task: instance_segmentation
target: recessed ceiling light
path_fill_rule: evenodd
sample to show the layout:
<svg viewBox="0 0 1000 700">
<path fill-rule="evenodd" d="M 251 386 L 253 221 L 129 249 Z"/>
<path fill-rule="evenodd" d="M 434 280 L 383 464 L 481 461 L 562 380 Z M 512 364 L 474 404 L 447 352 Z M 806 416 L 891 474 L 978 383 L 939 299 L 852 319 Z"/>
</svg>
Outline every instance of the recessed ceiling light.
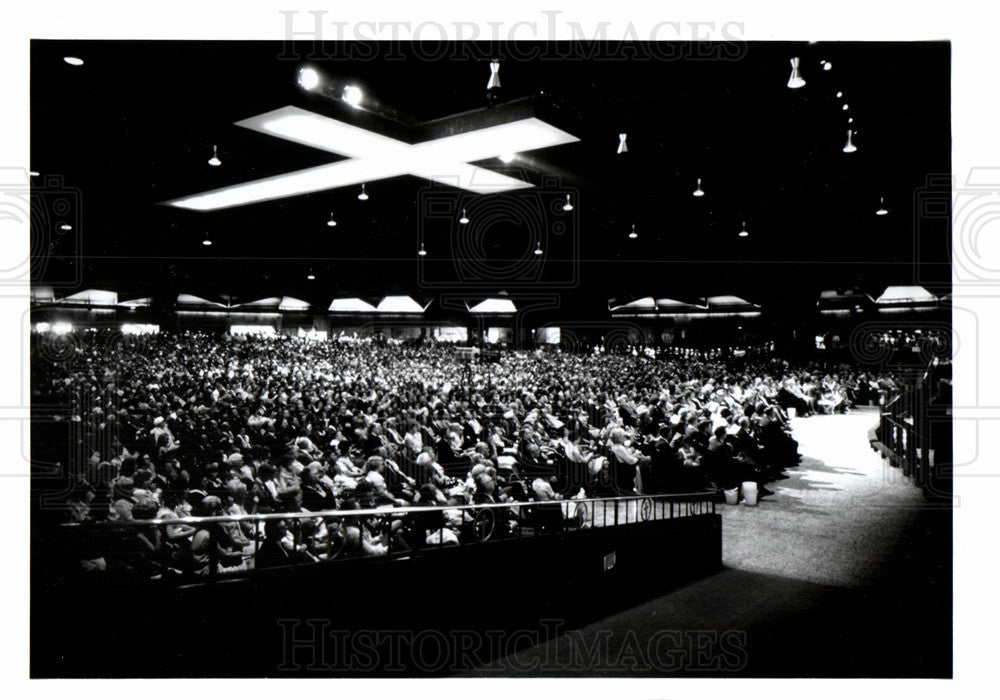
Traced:
<svg viewBox="0 0 1000 700">
<path fill-rule="evenodd" d="M 823 69 L 824 71 L 828 71 L 832 69 L 832 63 L 826 60 L 823 64 Z"/>
<path fill-rule="evenodd" d="M 29 172 L 29 175 L 32 177 L 37 177 L 39 176 L 39 172 L 33 170 Z"/>
<path fill-rule="evenodd" d="M 68 224 L 60 224 L 59 229 L 63 231 L 68 231 L 72 230 L 72 226 Z"/>
<path fill-rule="evenodd" d="M 76 57 L 70 56 L 63 57 L 64 62 L 70 65 L 75 66 L 80 66 L 84 65 L 83 59 Z"/>
<path fill-rule="evenodd" d="M 836 97 L 839 98 L 843 97 L 843 93 L 842 91 L 838 91 L 836 94 Z"/>
<path fill-rule="evenodd" d="M 205 246 L 210 246 L 212 245 L 212 241 L 208 239 L 206 239 L 202 241 L 202 245 Z"/>
<path fill-rule="evenodd" d="M 845 104 L 842 105 L 842 109 L 843 111 L 847 111 L 849 109 L 849 105 L 845 103 Z"/>
<path fill-rule="evenodd" d="M 309 281 L 315 280 L 315 275 L 311 273 L 307 275 L 307 280 L 311 280 Z"/>
</svg>

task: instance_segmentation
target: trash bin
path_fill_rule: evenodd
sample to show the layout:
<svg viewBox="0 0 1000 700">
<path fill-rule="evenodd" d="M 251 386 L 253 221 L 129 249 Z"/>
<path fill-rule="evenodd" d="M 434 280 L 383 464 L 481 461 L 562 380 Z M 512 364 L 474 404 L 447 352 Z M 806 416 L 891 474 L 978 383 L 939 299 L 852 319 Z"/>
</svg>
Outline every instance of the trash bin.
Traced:
<svg viewBox="0 0 1000 700">
<path fill-rule="evenodd" d="M 730 505 L 734 505 L 738 503 L 739 493 L 739 487 L 735 488 L 729 489 L 724 489 L 725 502 Z"/>
<path fill-rule="evenodd" d="M 744 505 L 749 506 L 756 506 L 758 502 L 758 487 L 756 482 L 750 481 L 746 481 L 742 483 L 742 487 L 744 499 Z"/>
<path fill-rule="evenodd" d="M 797 415 L 797 409 L 794 407 L 789 407 L 787 410 L 787 414 L 789 419 L 795 419 Z"/>
</svg>

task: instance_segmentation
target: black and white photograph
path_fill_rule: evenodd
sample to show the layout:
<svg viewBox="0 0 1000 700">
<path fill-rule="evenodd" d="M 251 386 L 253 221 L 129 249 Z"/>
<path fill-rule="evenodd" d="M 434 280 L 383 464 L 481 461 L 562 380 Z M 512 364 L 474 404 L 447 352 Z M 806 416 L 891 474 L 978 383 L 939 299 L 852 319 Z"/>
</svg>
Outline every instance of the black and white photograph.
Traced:
<svg viewBox="0 0 1000 700">
<path fill-rule="evenodd" d="M 269 11 L 270 34 L 30 32 L 25 41 L 26 161 L 5 164 L 4 206 L 24 233 L 25 263 L 8 269 L 2 291 L 23 310 L 12 312 L 8 449 L 23 518 L 7 527 L 25 539 L 25 583 L 10 602 L 26 616 L 24 676 L 34 679 L 324 679 L 327 693 L 349 679 L 471 679 L 421 692 L 476 692 L 496 679 L 647 679 L 643 697 L 675 697 L 669 683 L 685 679 L 954 679 L 957 550 L 990 545 L 952 536 L 964 501 L 955 482 L 991 488 L 987 383 L 990 345 L 974 335 L 992 324 L 968 299 L 993 296 L 997 168 L 956 170 L 956 43 L 946 31 L 906 36 L 753 35 L 746 21 L 706 12 L 710 27 L 612 17 L 581 20 L 570 10 L 525 10 L 519 20 L 363 21 L 319 7 Z"/>
</svg>

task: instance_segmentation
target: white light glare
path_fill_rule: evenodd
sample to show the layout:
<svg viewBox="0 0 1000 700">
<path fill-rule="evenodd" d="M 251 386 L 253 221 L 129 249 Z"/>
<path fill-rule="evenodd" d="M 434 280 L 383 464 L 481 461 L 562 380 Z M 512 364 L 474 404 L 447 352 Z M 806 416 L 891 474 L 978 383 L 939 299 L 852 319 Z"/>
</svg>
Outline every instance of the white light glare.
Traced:
<svg viewBox="0 0 1000 700">
<path fill-rule="evenodd" d="M 884 207 L 884 197 L 880 197 L 880 205 L 879 209 L 875 213 L 879 216 L 884 216 L 888 214 L 888 210 Z"/>
<path fill-rule="evenodd" d="M 619 133 L 619 143 L 617 149 L 617 153 L 620 154 L 628 152 L 629 150 L 627 142 L 627 133 Z"/>
<path fill-rule="evenodd" d="M 59 229 L 63 231 L 68 231 L 72 230 L 72 226 L 68 224 L 60 224 Z"/>
<path fill-rule="evenodd" d="M 567 194 L 565 203 L 562 207 L 562 210 L 567 212 L 575 209 L 570 200 L 570 194 Z"/>
<path fill-rule="evenodd" d="M 543 251 L 541 247 L 541 243 L 539 241 L 538 245 L 534 251 L 534 254 L 539 256 L 543 254 Z"/>
<path fill-rule="evenodd" d="M 64 62 L 70 65 L 75 66 L 80 66 L 84 65 L 83 59 L 77 57 L 71 56 L 67 56 L 63 58 Z"/>
<path fill-rule="evenodd" d="M 320 75 L 316 70 L 310 67 L 306 67 L 299 70 L 298 75 L 298 82 L 301 87 L 307 90 L 312 90 L 319 86 L 320 82 Z"/>
<path fill-rule="evenodd" d="M 799 64 L 800 60 L 799 57 L 794 57 L 790 59 L 792 70 L 787 84 L 788 88 L 797 89 L 805 86 L 806 82 L 802 77 L 799 70 Z"/>
<path fill-rule="evenodd" d="M 370 198 L 366 191 L 364 182 L 361 186 L 361 191 L 357 198 L 361 201 L 366 201 Z"/>
<path fill-rule="evenodd" d="M 363 92 L 358 86 L 350 85 L 344 88 L 342 99 L 353 107 L 358 108 L 363 100 L 364 96 Z"/>
<path fill-rule="evenodd" d="M 51 325 L 51 332 L 56 334 L 61 335 L 69 333 L 73 331 L 73 325 L 68 322 L 56 322 Z"/>
<path fill-rule="evenodd" d="M 462 216 L 459 220 L 459 223 L 463 225 L 470 223 L 465 210 L 464 208 L 462 211 Z"/>
<path fill-rule="evenodd" d="M 217 152 L 217 146 L 213 145 L 213 156 L 208 160 L 208 164 L 212 166 L 221 166 L 221 161 L 218 157 Z"/>
<path fill-rule="evenodd" d="M 639 237 L 635 229 L 635 224 L 632 224 L 632 228 L 630 233 L 628 237 L 631 239 L 635 239 Z"/>
<path fill-rule="evenodd" d="M 337 226 L 337 223 L 334 217 L 333 211 L 332 213 L 331 211 L 330 216 L 330 217 L 326 224 L 329 227 L 333 227 Z"/>
<path fill-rule="evenodd" d="M 210 246 L 212 245 L 212 241 L 208 239 L 206 239 L 202 241 L 203 246 Z"/>
<path fill-rule="evenodd" d="M 744 238 L 749 236 L 749 232 L 747 231 L 745 221 L 744 221 L 741 228 L 740 232 L 738 234 L 739 237 Z"/>
<path fill-rule="evenodd" d="M 422 257 L 426 256 L 427 255 L 427 251 L 426 251 L 423 243 L 422 242 L 420 250 L 418 251 L 418 255 Z"/>
<path fill-rule="evenodd" d="M 702 181 L 701 178 L 697 178 L 697 186 L 696 190 L 692 194 L 696 197 L 701 197 L 705 195 L 705 193 L 702 189 L 701 185 Z"/>
<path fill-rule="evenodd" d="M 505 163 L 509 163 L 516 159 L 516 153 L 505 153 L 501 155 L 500 154 L 499 159 Z"/>
</svg>

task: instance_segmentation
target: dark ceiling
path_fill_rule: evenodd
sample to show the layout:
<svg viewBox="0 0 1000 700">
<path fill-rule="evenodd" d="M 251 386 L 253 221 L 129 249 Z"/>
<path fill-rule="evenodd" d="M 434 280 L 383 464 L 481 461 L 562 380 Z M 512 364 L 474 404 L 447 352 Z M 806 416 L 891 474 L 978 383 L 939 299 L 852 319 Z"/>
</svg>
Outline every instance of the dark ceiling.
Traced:
<svg viewBox="0 0 1000 700">
<path fill-rule="evenodd" d="M 758 303 L 814 303 L 820 289 L 856 287 L 877 296 L 886 285 L 923 282 L 940 293 L 950 280 L 946 211 L 922 205 L 929 178 L 950 173 L 950 49 L 947 43 L 791 43 L 619 45 L 521 44 L 501 49 L 501 106 L 486 105 L 489 48 L 471 45 L 287 45 L 269 42 L 75 42 L 32 41 L 31 166 L 34 171 L 34 281 L 66 293 L 85 288 L 113 289 L 122 297 L 233 294 L 240 300 L 286 294 L 324 305 L 334 296 L 406 293 L 425 298 L 440 293 L 508 289 L 512 295 L 556 291 L 569 307 L 648 295 L 692 299 L 711 294 L 738 294 Z M 359 202 L 356 186 L 213 212 L 188 211 L 158 204 L 168 199 L 336 160 L 337 156 L 234 126 L 234 122 L 291 104 L 376 130 L 416 139 L 476 121 L 480 109 L 503 113 L 505 102 L 529 109 L 581 139 L 576 143 L 531 152 L 507 166 L 497 160 L 479 163 L 492 169 L 510 168 L 539 187 L 519 193 L 480 196 L 406 176 L 369 183 L 370 201 Z M 445 119 L 416 129 L 305 91 L 296 84 L 297 70 L 307 63 L 331 79 L 359 83 L 380 111 L 408 124 Z M 799 56 L 807 85 L 795 91 L 787 87 L 791 56 Z M 462 231 L 451 212 L 466 206 L 474 223 Z M 851 115 L 858 152 L 842 153 Z M 629 153 L 617 155 L 618 132 L 628 132 Z M 530 225 L 503 213 L 534 209 Z M 556 205 L 573 192 L 575 211 L 566 214 Z M 74 218 L 73 232 L 57 231 L 59 216 Z M 56 200 L 74 203 L 71 213 L 52 213 Z M 704 198 L 691 197 L 697 176 L 703 178 Z M 223 166 L 206 164 L 216 143 Z M 891 215 L 874 216 L 883 195 Z M 83 67 L 65 64 L 67 54 L 85 59 Z M 751 236 L 737 237 L 744 218 Z M 334 209 L 338 227 L 324 225 Z M 540 238 L 545 255 L 532 255 Z M 640 238 L 626 236 L 634 222 Z M 423 241 L 429 255 L 415 255 Z"/>
</svg>

